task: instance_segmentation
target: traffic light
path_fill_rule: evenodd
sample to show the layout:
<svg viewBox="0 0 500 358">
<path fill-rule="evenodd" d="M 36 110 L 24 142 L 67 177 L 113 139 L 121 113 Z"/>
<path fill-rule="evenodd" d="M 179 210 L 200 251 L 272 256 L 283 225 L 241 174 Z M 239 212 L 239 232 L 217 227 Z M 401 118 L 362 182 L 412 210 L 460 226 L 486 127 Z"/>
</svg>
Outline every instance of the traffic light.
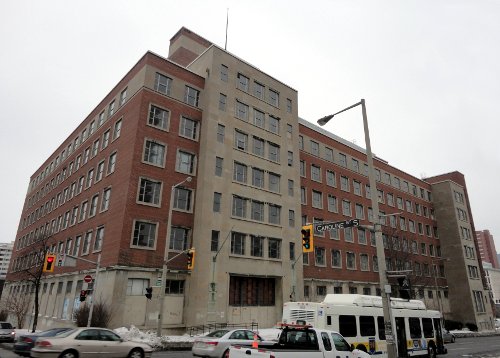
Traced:
<svg viewBox="0 0 500 358">
<path fill-rule="evenodd" d="M 408 300 L 412 299 L 411 298 L 411 287 L 409 278 L 406 276 L 402 277 L 398 277 L 397 279 L 399 287 L 399 294 L 400 298 Z"/>
<path fill-rule="evenodd" d="M 80 296 L 79 300 L 80 298 L 80 302 L 82 302 L 86 300 L 87 292 L 86 290 L 81 290 Z"/>
<path fill-rule="evenodd" d="M 47 253 L 45 257 L 43 269 L 43 272 L 53 272 L 54 270 L 56 255 L 51 253 Z"/>
<path fill-rule="evenodd" d="M 151 300 L 152 298 L 152 294 L 153 288 L 151 287 L 147 287 L 146 290 L 147 294 L 146 292 L 145 296 L 148 297 L 146 298 Z"/>
<path fill-rule="evenodd" d="M 303 252 L 306 253 L 313 252 L 314 248 L 313 237 L 313 225 L 311 224 L 309 225 L 302 226 L 301 235 L 302 233 L 302 240 Z"/>
<path fill-rule="evenodd" d="M 195 249 L 193 248 L 191 249 L 189 249 L 187 253 L 188 260 L 187 265 L 188 270 L 192 270 L 194 268 L 195 254 Z"/>
</svg>

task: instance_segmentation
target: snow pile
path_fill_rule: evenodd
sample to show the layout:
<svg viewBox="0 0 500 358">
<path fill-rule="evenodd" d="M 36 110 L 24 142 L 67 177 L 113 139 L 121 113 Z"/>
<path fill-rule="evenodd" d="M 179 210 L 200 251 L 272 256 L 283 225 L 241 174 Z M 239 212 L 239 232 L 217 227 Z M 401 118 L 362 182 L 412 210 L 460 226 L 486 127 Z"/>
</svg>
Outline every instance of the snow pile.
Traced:
<svg viewBox="0 0 500 358">
<path fill-rule="evenodd" d="M 140 342 L 146 343 L 153 347 L 162 347 L 168 343 L 179 342 L 193 342 L 195 337 L 191 337 L 187 334 L 180 336 L 171 335 L 158 337 L 156 332 L 150 331 L 141 331 L 136 327 L 132 325 L 130 328 L 122 327 L 113 330 L 125 340 Z"/>
</svg>

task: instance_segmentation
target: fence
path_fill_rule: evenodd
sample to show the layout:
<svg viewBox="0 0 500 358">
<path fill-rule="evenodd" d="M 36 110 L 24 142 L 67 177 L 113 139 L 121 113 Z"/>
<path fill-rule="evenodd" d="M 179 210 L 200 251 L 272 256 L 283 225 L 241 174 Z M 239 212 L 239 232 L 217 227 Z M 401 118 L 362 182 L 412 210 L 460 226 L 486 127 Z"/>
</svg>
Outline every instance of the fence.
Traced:
<svg viewBox="0 0 500 358">
<path fill-rule="evenodd" d="M 249 323 L 213 323 L 189 327 L 187 327 L 187 331 L 191 337 L 193 336 L 202 334 L 221 329 L 233 329 L 240 328 L 249 329 L 253 331 L 258 330 L 258 323 L 254 322 Z"/>
</svg>

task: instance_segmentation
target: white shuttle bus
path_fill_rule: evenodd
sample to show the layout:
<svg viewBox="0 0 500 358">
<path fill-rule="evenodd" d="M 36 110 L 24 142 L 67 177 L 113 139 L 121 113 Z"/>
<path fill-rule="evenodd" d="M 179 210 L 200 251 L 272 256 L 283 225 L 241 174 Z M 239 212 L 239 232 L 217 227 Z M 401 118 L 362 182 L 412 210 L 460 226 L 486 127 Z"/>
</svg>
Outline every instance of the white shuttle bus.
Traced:
<svg viewBox="0 0 500 358">
<path fill-rule="evenodd" d="M 356 348 L 378 357 L 387 357 L 387 346 L 384 327 L 384 321 L 381 296 L 375 296 L 352 294 L 327 294 L 323 302 L 288 302 L 284 304 L 282 323 L 292 324 L 309 324 L 315 327 L 334 330 L 342 334 L 349 343 Z M 425 356 L 434 357 L 438 354 L 446 353 L 442 338 L 441 315 L 439 311 L 427 310 L 424 303 L 418 300 L 404 300 L 396 298 L 391 298 L 391 313 L 393 330 L 397 344 L 398 357 L 406 357 Z"/>
</svg>

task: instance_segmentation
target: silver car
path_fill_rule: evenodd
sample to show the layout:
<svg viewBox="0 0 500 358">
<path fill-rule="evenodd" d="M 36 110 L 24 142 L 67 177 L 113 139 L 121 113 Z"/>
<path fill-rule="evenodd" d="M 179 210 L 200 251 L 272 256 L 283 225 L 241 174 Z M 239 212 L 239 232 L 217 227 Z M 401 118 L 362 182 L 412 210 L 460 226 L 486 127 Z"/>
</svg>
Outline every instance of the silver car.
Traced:
<svg viewBox="0 0 500 358">
<path fill-rule="evenodd" d="M 152 354 L 152 347 L 143 343 L 128 341 L 124 341 L 121 337 L 111 330 L 102 328 L 76 328 L 53 337 L 42 337 L 36 341 L 35 346 L 31 351 L 31 357 L 38 358 L 66 358 L 89 357 L 108 357 L 149 358 Z"/>
<path fill-rule="evenodd" d="M 455 341 L 455 336 L 447 330 L 443 328 L 442 333 L 444 343 L 454 343 Z"/>
<path fill-rule="evenodd" d="M 15 341 L 15 327 L 12 326 L 11 323 L 7 322 L 0 322 L 0 341 L 4 341 L 13 342 Z"/>
<path fill-rule="evenodd" d="M 254 340 L 254 334 L 258 342 L 262 341 L 261 337 L 253 331 L 244 329 L 236 329 L 230 330 L 226 329 L 222 329 L 211 332 L 204 336 L 195 339 L 192 350 L 192 356 L 218 358 L 224 358 L 229 350 L 229 347 L 236 344 L 251 345 Z"/>
</svg>

